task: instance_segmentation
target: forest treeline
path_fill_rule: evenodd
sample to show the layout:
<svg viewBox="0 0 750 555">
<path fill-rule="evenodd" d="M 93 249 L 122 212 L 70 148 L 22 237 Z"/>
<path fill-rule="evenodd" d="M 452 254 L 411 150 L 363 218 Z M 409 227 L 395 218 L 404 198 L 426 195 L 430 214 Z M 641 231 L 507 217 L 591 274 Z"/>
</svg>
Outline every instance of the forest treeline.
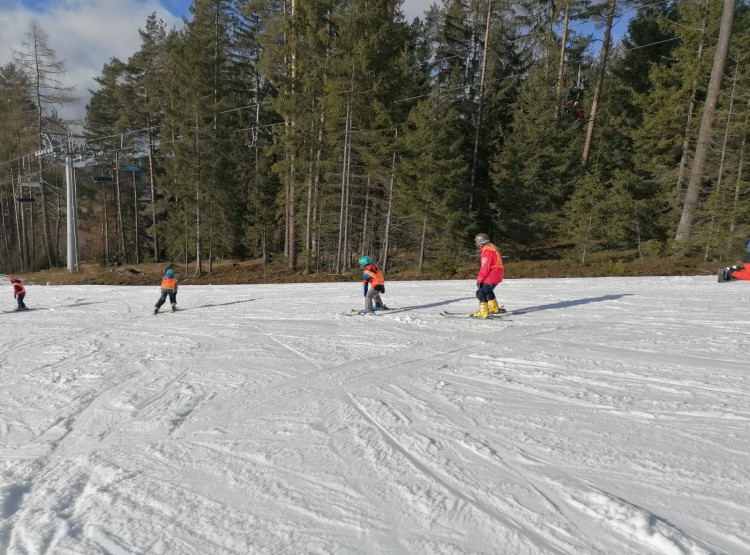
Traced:
<svg viewBox="0 0 750 555">
<path fill-rule="evenodd" d="M 420 19 L 405 22 L 400 0 L 195 0 L 182 29 L 169 29 L 154 13 L 140 30 L 141 47 L 126 60 L 111 58 L 96 78 L 82 129 L 88 143 L 75 164 L 80 259 L 122 264 L 162 260 L 183 261 L 201 274 L 218 258 L 283 257 L 293 271 L 341 273 L 367 253 L 387 271 L 404 252 L 418 269 L 438 268 L 446 274 L 471 250 L 474 233 L 485 232 L 513 256 L 532 258 L 542 249 L 565 244 L 581 264 L 602 249 L 631 249 L 643 257 L 674 255 L 731 261 L 743 248 L 750 231 L 747 137 L 750 133 L 750 18 L 746 2 L 729 0 L 505 2 L 494 0 L 440 0 Z M 66 193 L 64 164 L 58 155 L 37 156 L 52 134 L 64 135 L 74 128 L 59 116 L 59 106 L 75 100 L 61 82 L 65 69 L 37 22 L 30 25 L 26 42 L 13 50 L 13 61 L 0 69 L 0 196 L 2 233 L 0 271 L 39 270 L 65 262 Z M 627 33 L 615 39 L 614 25 L 628 19 Z"/>
</svg>

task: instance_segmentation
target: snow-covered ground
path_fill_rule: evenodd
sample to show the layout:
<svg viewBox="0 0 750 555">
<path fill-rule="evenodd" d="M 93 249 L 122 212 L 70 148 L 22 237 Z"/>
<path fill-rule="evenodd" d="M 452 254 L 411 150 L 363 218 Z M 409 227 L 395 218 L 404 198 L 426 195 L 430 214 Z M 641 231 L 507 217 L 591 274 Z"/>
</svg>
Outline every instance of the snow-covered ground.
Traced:
<svg viewBox="0 0 750 555">
<path fill-rule="evenodd" d="M 29 312 L 0 313 L 0 554 L 574 554 L 750 554 L 750 283 L 716 283 L 715 277 L 508 280 L 497 289 L 502 304 L 528 313 L 496 321 L 442 318 L 440 310 L 473 312 L 476 304 L 471 281 L 387 282 L 386 304 L 403 310 L 372 317 L 341 315 L 363 304 L 360 284 L 184 286 L 178 294 L 179 312 L 151 315 L 159 287 L 27 286 Z M 12 288 L 3 286 L 5 310 L 13 309 Z"/>
</svg>

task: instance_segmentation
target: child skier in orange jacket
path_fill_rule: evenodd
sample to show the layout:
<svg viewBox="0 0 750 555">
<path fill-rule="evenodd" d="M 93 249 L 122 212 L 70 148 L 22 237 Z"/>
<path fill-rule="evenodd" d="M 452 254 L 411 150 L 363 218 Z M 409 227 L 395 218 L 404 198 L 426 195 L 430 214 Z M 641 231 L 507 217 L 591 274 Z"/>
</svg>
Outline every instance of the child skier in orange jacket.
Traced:
<svg viewBox="0 0 750 555">
<path fill-rule="evenodd" d="M 476 295 L 480 303 L 480 309 L 470 316 L 477 318 L 486 319 L 492 314 L 505 312 L 504 308 L 499 307 L 494 292 L 495 287 L 504 280 L 504 268 L 502 258 L 498 247 L 491 242 L 489 236 L 484 233 L 480 233 L 475 238 L 476 247 L 480 250 L 481 264 L 477 279 L 477 290 Z"/>
<path fill-rule="evenodd" d="M 154 315 L 158 314 L 160 307 L 165 303 L 167 296 L 169 297 L 171 306 L 173 312 L 177 310 L 176 296 L 178 288 L 178 283 L 171 266 L 166 269 L 164 277 L 161 284 L 161 294 L 155 306 Z"/>
<path fill-rule="evenodd" d="M 359 263 L 363 271 L 363 290 L 365 298 L 365 309 L 359 312 L 362 314 L 373 314 L 374 311 L 387 309 L 383 303 L 380 295 L 385 292 L 384 283 L 384 275 L 372 262 L 370 256 L 364 256 L 360 258 Z"/>
<path fill-rule="evenodd" d="M 14 290 L 14 297 L 17 301 L 17 307 L 15 311 L 28 310 L 24 302 L 26 292 L 25 288 L 20 279 L 12 275 L 7 278 L 12 283 Z"/>
</svg>

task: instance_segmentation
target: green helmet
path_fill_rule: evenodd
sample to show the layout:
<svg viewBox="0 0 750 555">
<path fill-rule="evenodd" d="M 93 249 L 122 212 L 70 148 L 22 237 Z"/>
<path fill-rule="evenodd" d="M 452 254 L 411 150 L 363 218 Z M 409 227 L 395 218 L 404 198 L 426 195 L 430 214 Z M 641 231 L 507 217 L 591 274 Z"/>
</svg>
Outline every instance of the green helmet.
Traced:
<svg viewBox="0 0 750 555">
<path fill-rule="evenodd" d="M 370 256 L 364 256 L 360 258 L 359 261 L 360 266 L 366 266 L 372 263 Z"/>
</svg>

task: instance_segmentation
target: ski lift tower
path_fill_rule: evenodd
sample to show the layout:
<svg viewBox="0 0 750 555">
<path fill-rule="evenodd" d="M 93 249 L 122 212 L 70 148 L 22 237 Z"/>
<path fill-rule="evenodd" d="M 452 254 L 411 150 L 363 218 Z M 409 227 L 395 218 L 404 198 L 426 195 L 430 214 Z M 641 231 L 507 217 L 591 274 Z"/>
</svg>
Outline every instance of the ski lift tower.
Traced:
<svg viewBox="0 0 750 555">
<path fill-rule="evenodd" d="M 82 159 L 83 154 L 89 153 L 89 149 L 85 138 L 69 134 L 49 133 L 42 133 L 42 140 L 44 148 L 36 153 L 36 157 L 43 157 L 55 159 L 64 158 L 66 183 L 66 196 L 67 264 L 68 273 L 78 272 L 79 263 L 77 204 L 75 178 L 73 167 L 73 158 Z"/>
</svg>

